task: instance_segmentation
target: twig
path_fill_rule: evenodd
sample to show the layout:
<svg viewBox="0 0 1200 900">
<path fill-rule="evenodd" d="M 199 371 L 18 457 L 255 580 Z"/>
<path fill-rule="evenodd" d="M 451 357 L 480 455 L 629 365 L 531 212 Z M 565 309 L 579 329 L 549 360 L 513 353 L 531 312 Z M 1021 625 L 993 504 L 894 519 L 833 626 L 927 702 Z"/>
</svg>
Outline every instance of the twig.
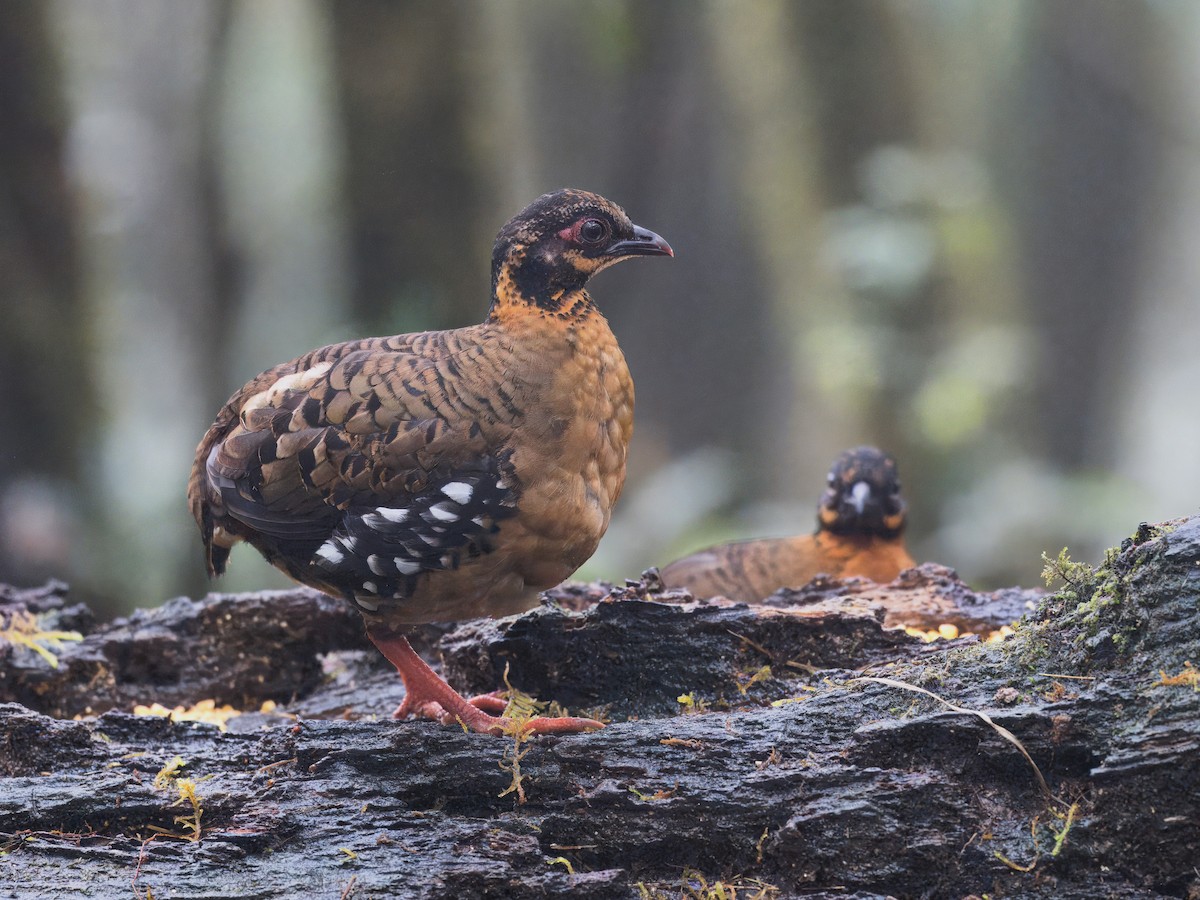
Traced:
<svg viewBox="0 0 1200 900">
<path fill-rule="evenodd" d="M 957 712 L 976 716 L 990 726 L 1004 739 L 1016 747 L 1032 768 L 1040 786 L 1049 799 L 1056 800 L 1039 768 L 1023 745 L 1012 732 L 996 723 L 992 718 L 982 711 L 959 706 L 924 688 L 894 679 L 874 676 L 863 676 L 849 680 L 850 684 L 857 682 L 872 682 L 923 694 L 941 703 L 952 710 Z"/>
<path fill-rule="evenodd" d="M 292 763 L 298 763 L 298 757 L 294 757 L 288 759 L 280 760 L 263 766 L 254 771 L 256 775 L 271 771 L 278 767 Z"/>
<path fill-rule="evenodd" d="M 773 655 L 760 644 L 747 637 L 727 628 L 726 632 L 743 642 L 748 646 L 755 650 L 770 661 L 774 660 Z"/>
</svg>

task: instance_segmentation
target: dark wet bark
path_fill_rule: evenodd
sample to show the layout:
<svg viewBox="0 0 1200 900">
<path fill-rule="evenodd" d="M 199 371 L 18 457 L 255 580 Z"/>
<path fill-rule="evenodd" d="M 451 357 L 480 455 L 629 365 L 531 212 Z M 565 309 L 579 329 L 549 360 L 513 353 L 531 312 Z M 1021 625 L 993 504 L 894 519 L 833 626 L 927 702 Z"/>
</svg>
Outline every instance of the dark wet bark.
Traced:
<svg viewBox="0 0 1200 900">
<path fill-rule="evenodd" d="M 320 897 L 703 897 L 700 879 L 743 897 L 1190 897 L 1200 886 L 1200 697 L 1185 662 L 1200 662 L 1200 517 L 1168 529 L 1144 529 L 1099 570 L 1070 571 L 1073 585 L 1045 599 L 1006 642 L 985 645 L 971 638 L 929 645 L 883 625 L 901 619 L 983 625 L 1007 620 L 1033 599 L 1034 591 L 972 595 L 947 570 L 927 565 L 889 586 L 826 583 L 777 595 L 761 607 L 692 603 L 684 594 L 656 594 L 652 579 L 616 589 L 596 584 L 559 589 L 544 607 L 514 621 L 465 623 L 444 636 L 428 628 L 418 642 L 463 690 L 495 689 L 507 664 L 512 685 L 577 709 L 606 708 L 613 724 L 592 735 L 535 738 L 521 745 L 523 804 L 510 792 L 512 740 L 386 717 L 401 695 L 400 682 L 365 641 L 355 613 L 305 590 L 178 601 L 104 627 L 51 591 L 3 594 L 0 610 L 40 609 L 42 628 L 79 629 L 86 638 L 62 646 L 56 670 L 31 650 L 0 645 L 0 882 L 10 897 L 103 896 Z M 278 709 L 232 717 L 224 734 L 214 726 L 130 715 L 134 703 L 190 704 L 207 697 L 251 711 L 273 698 Z M 180 783 L 155 787 L 155 775 L 179 755 L 203 808 L 198 842 L 153 835 L 155 827 L 184 835 L 192 805 L 175 806 Z M 924 688 L 961 707 L 984 712 L 1021 742 L 1046 779 L 1049 794 L 1017 748 L 979 717 L 863 674 Z"/>
</svg>

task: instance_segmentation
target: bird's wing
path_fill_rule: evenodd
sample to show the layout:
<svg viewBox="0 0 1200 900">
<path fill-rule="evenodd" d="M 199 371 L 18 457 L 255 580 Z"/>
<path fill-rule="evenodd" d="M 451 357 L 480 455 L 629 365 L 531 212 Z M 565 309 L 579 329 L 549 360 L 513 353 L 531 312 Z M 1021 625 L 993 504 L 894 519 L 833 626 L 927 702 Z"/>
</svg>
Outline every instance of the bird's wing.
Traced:
<svg viewBox="0 0 1200 900">
<path fill-rule="evenodd" d="M 737 544 L 725 544 L 705 549 L 670 563 L 661 570 L 662 581 L 669 587 L 686 587 L 694 596 L 703 598 L 721 596 L 740 601 L 745 599 L 746 589 L 744 574 L 740 565 L 740 552 L 736 550 Z"/>
<path fill-rule="evenodd" d="M 202 524 L 230 520 L 233 533 L 269 543 L 297 566 L 309 563 L 325 569 L 324 580 L 349 593 L 355 589 L 347 581 L 399 581 L 424 571 L 456 565 L 462 554 L 482 553 L 497 520 L 511 514 L 519 488 L 503 448 L 521 416 L 503 392 L 472 392 L 476 366 L 462 365 L 464 357 L 481 352 L 468 329 L 328 347 L 260 376 L 231 400 L 224 423 L 220 418 L 197 452 L 202 484 L 192 506 Z"/>
</svg>

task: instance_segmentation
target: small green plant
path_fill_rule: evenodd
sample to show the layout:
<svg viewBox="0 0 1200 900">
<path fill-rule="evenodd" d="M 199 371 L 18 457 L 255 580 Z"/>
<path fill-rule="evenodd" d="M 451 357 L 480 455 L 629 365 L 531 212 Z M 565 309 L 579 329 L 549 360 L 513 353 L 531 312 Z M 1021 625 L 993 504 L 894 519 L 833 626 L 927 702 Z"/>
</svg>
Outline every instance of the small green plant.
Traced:
<svg viewBox="0 0 1200 900">
<path fill-rule="evenodd" d="M 629 791 L 636 796 L 639 800 L 647 802 L 652 802 L 664 800 L 671 798 L 675 794 L 678 789 L 678 784 L 676 787 L 671 789 L 659 789 L 651 793 L 644 792 L 633 786 L 629 786 Z"/>
<path fill-rule="evenodd" d="M 728 900 L 773 900 L 780 895 L 780 888 L 757 878 L 748 879 L 739 877 L 711 881 L 698 870 L 685 867 L 680 883 L 667 888 L 660 883 L 649 885 L 643 882 L 636 883 L 641 900 Z"/>
<path fill-rule="evenodd" d="M 1045 564 L 1041 576 L 1049 588 L 1060 582 L 1069 586 L 1079 600 L 1088 594 L 1097 574 L 1088 564 L 1072 561 L 1065 546 L 1054 558 L 1043 552 L 1042 559 Z"/>
<path fill-rule="evenodd" d="M 521 771 L 521 762 L 531 748 L 522 748 L 529 736 L 528 722 L 543 713 L 547 705 L 514 688 L 509 681 L 509 668 L 506 664 L 503 679 L 506 689 L 504 693 L 508 701 L 503 716 L 507 723 L 503 733 L 514 741 L 511 746 L 506 747 L 499 764 L 502 771 L 512 774 L 512 782 L 497 797 L 515 793 L 518 805 L 523 805 L 527 800 L 524 788 L 525 775 Z"/>
<path fill-rule="evenodd" d="M 1063 850 L 1068 835 L 1076 819 L 1079 809 L 1078 803 L 1072 803 L 1065 812 L 1060 812 L 1052 807 L 1049 809 L 1052 816 L 1062 823 L 1060 828 L 1051 824 L 1047 827 L 1053 837 L 1049 854 L 1051 858 L 1057 858 Z M 1041 814 L 1032 818 L 1030 830 L 1034 851 L 1034 859 L 1026 865 L 1019 864 L 998 851 L 993 851 L 994 857 L 1014 871 L 1029 873 L 1035 869 L 1042 857 L 1042 849 L 1039 838 Z"/>
<path fill-rule="evenodd" d="M 156 790 L 173 790 L 179 793 L 177 798 L 169 807 L 188 806 L 191 812 L 174 817 L 174 821 L 183 831 L 174 831 L 154 825 L 147 826 L 154 833 L 154 837 L 166 837 L 195 842 L 201 839 L 201 820 L 204 812 L 201 798 L 196 791 L 196 779 L 178 777 L 186 763 L 181 756 L 176 756 L 156 774 L 153 784 Z"/>
<path fill-rule="evenodd" d="M 764 682 L 772 678 L 772 670 L 770 665 L 764 665 L 752 673 L 737 673 L 736 678 L 736 686 L 741 695 L 744 696 L 748 693 L 749 689 L 756 684 Z"/>
<path fill-rule="evenodd" d="M 180 778 L 175 782 L 180 796 L 171 806 L 176 807 L 187 805 L 191 811 L 183 815 L 174 817 L 174 822 L 184 829 L 185 839 L 194 842 L 199 841 L 201 836 L 201 821 L 203 810 L 200 797 L 196 793 L 194 779 Z"/>
</svg>

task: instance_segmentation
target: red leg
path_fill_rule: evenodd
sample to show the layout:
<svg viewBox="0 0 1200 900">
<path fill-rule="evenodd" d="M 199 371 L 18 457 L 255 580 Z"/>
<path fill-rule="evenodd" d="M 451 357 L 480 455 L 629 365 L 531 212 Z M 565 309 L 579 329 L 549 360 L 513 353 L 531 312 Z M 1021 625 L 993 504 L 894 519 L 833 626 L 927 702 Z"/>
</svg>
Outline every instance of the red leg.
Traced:
<svg viewBox="0 0 1200 900">
<path fill-rule="evenodd" d="M 495 709 L 499 699 L 493 695 L 484 695 L 474 699 L 480 703 L 469 701 L 456 692 L 421 659 L 404 636 L 400 634 L 368 630 L 368 636 L 380 651 L 396 668 L 405 684 L 406 696 L 394 715 L 398 718 L 414 715 L 429 717 L 447 723 L 459 721 L 475 732 L 500 735 L 513 726 L 512 720 L 488 714 L 481 706 L 486 705 Z M 574 733 L 603 728 L 603 723 L 591 719 L 571 717 L 550 718 L 538 717 L 523 724 L 526 733 Z"/>
</svg>

